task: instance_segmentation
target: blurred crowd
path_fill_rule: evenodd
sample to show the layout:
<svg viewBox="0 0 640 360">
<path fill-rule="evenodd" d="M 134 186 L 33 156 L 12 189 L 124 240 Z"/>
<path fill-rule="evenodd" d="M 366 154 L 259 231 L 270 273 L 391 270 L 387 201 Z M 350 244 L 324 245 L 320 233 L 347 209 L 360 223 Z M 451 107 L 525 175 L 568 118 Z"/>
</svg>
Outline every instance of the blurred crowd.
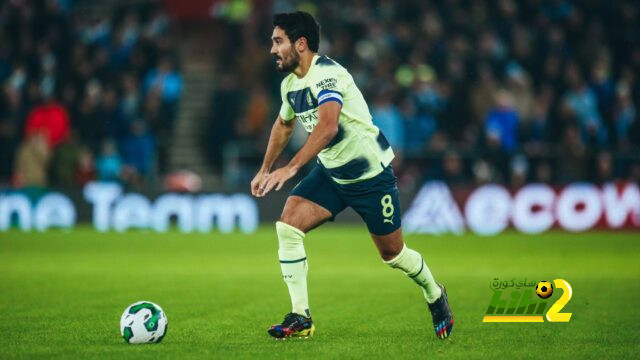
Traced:
<svg viewBox="0 0 640 360">
<path fill-rule="evenodd" d="M 640 4 L 636 1 L 503 0 L 487 1 L 443 0 L 427 1 L 415 0 L 293 1 L 253 2 L 237 0 L 223 3 L 245 3 L 244 12 L 225 19 L 225 56 L 217 57 L 219 85 L 213 101 L 213 121 L 208 138 L 218 138 L 209 150 L 216 167 L 224 161 L 224 149 L 242 144 L 254 150 L 253 169 L 263 153 L 270 127 L 279 107 L 279 85 L 282 75 L 276 73 L 269 51 L 272 14 L 300 9 L 313 13 L 321 24 L 321 53 L 327 54 L 348 69 L 367 99 L 374 121 L 390 141 L 397 155 L 395 167 L 403 184 L 418 184 L 427 179 L 442 179 L 454 184 L 475 184 L 493 181 L 515 186 L 534 181 L 560 184 L 580 180 L 600 182 L 618 179 L 640 181 L 640 78 Z M 298 134 L 292 141 L 291 154 L 307 137 Z"/>
<path fill-rule="evenodd" d="M 637 1 L 501 0 L 405 0 L 295 1 L 222 0 L 214 2 L 209 14 L 214 18 L 216 91 L 212 96 L 210 122 L 201 137 L 211 165 L 233 183 L 246 184 L 259 164 L 280 103 L 279 85 L 283 75 L 276 72 L 269 50 L 273 14 L 300 9 L 313 13 L 321 24 L 321 51 L 347 67 L 367 100 L 374 120 L 392 144 L 397 155 L 394 166 L 403 185 L 419 184 L 426 179 L 443 179 L 454 185 L 498 182 L 516 187 L 533 180 L 557 184 L 583 180 L 598 182 L 617 180 L 640 181 L 640 5 Z M 140 189 L 167 171 L 167 154 L 183 84 L 172 22 L 159 1 L 114 2 L 115 11 L 83 12 L 69 0 L 13 0 L 0 3 L 0 185 L 77 187 L 93 179 L 116 180 Z M 308 137 L 299 126 L 284 157 L 291 156 Z"/>
<path fill-rule="evenodd" d="M 171 21 L 160 6 L 152 3 L 121 7 L 112 12 L 93 14 L 79 11 L 66 0 L 44 0 L 40 1 L 2 1 L 0 7 L 0 183 L 17 187 L 77 187 L 95 179 L 117 181 L 136 187 L 144 186 L 152 175 L 166 167 L 166 153 L 182 87 L 182 79 L 178 67 L 175 41 L 170 34 Z"/>
</svg>

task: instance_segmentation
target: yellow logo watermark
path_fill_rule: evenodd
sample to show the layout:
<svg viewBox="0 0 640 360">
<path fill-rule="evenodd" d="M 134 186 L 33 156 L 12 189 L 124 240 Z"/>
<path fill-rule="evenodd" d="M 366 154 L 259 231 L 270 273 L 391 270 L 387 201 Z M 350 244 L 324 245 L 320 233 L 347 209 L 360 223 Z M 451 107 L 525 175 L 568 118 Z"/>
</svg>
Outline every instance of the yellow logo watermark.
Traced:
<svg viewBox="0 0 640 360">
<path fill-rule="evenodd" d="M 569 283 L 563 279 L 556 279 L 552 282 L 544 281 L 539 282 L 523 280 L 517 281 L 515 279 L 501 281 L 495 278 L 491 285 L 493 295 L 482 322 L 544 322 L 543 313 L 549 322 L 569 322 L 572 314 L 560 312 L 572 297 L 572 289 Z M 545 313 L 553 293 L 558 293 L 557 288 L 563 292 Z"/>
</svg>

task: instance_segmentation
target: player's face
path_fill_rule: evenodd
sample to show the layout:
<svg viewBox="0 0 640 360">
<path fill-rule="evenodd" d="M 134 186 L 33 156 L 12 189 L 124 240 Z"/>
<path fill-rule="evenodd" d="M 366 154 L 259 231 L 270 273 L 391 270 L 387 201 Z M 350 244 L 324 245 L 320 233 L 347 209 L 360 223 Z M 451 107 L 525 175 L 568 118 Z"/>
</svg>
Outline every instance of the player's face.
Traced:
<svg viewBox="0 0 640 360">
<path fill-rule="evenodd" d="M 274 57 L 276 62 L 276 69 L 280 72 L 291 72 L 298 67 L 300 58 L 289 38 L 284 31 L 284 30 L 279 27 L 275 27 L 272 36 L 272 44 L 271 53 Z"/>
</svg>

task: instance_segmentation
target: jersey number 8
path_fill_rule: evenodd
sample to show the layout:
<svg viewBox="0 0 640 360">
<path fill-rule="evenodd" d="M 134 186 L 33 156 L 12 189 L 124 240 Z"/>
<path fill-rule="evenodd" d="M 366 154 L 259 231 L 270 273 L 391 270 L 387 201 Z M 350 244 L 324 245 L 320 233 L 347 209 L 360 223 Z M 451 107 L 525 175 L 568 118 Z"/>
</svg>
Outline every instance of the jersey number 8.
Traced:
<svg viewBox="0 0 640 360">
<path fill-rule="evenodd" d="M 393 216 L 394 212 L 394 208 L 391 195 L 387 194 L 388 195 L 384 195 L 381 199 L 382 210 L 382 214 L 384 218 L 389 218 Z"/>
</svg>

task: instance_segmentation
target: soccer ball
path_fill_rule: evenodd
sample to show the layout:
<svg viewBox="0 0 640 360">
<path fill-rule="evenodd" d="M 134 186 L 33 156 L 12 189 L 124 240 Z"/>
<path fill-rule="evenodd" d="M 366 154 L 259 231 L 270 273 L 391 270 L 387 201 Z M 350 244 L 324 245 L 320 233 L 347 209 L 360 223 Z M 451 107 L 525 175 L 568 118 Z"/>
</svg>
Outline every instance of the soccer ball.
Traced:
<svg viewBox="0 0 640 360">
<path fill-rule="evenodd" d="M 122 315 L 120 323 L 120 332 L 126 342 L 131 344 L 150 343 L 158 343 L 163 339 L 167 331 L 168 321 L 166 316 L 161 307 L 156 304 L 149 301 L 139 301 L 127 307 Z"/>
<path fill-rule="evenodd" d="M 549 298 L 552 295 L 553 291 L 553 287 L 551 283 L 547 281 L 542 281 L 537 284 L 536 289 L 536 293 L 540 298 L 545 299 Z"/>
</svg>

